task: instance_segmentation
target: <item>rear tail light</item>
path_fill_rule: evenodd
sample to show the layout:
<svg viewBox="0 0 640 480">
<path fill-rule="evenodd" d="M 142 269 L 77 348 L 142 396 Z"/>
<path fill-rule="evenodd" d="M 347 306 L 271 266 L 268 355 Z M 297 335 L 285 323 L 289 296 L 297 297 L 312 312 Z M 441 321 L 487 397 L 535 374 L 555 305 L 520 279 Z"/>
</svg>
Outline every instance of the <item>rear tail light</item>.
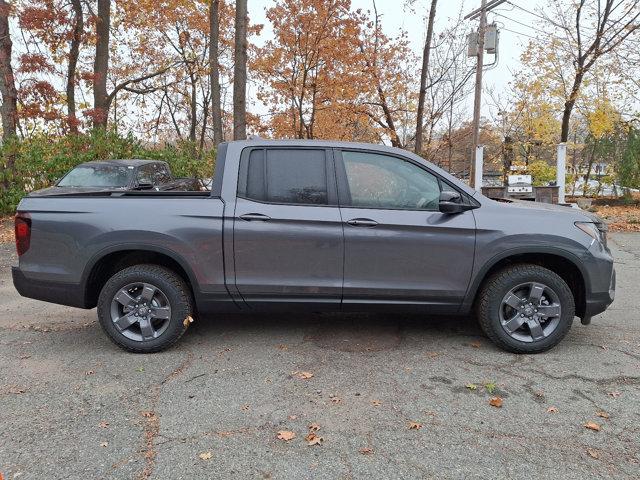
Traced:
<svg viewBox="0 0 640 480">
<path fill-rule="evenodd" d="M 15 217 L 15 231 L 16 249 L 19 256 L 23 255 L 30 247 L 31 227 L 31 217 L 26 213 L 18 213 Z"/>
</svg>

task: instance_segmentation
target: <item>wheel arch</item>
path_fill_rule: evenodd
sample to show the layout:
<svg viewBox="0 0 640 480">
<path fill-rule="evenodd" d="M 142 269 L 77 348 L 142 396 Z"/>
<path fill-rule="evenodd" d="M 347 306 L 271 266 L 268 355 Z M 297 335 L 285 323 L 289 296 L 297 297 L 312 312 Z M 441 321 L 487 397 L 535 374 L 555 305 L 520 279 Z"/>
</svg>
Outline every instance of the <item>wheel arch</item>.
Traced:
<svg viewBox="0 0 640 480">
<path fill-rule="evenodd" d="M 491 275 L 509 265 L 520 263 L 528 263 L 537 265 L 547 268 L 560 276 L 569 285 L 574 297 L 576 308 L 576 315 L 581 318 L 585 315 L 586 303 L 586 298 L 588 291 L 589 279 L 588 274 L 577 257 L 573 254 L 556 248 L 539 248 L 534 251 L 526 248 L 505 251 L 486 262 L 480 269 L 471 283 L 462 306 L 462 312 L 469 312 L 473 307 L 481 287 Z"/>
<path fill-rule="evenodd" d="M 145 245 L 126 244 L 105 249 L 96 254 L 88 263 L 82 277 L 82 283 L 86 308 L 92 308 L 96 306 L 101 289 L 109 278 L 118 271 L 130 266 L 142 264 L 154 264 L 163 266 L 172 270 L 183 279 L 195 297 L 197 284 L 193 273 L 188 264 L 181 256 L 174 252 L 161 247 Z"/>
</svg>

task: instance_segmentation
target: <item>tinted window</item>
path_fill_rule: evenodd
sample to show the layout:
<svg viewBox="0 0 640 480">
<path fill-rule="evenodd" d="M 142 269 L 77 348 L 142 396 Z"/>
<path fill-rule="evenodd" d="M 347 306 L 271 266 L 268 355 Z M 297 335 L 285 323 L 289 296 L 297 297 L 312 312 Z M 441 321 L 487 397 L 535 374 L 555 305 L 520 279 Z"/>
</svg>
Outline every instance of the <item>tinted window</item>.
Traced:
<svg viewBox="0 0 640 480">
<path fill-rule="evenodd" d="M 164 164 L 156 164 L 157 168 L 155 172 L 156 184 L 160 185 L 168 183 L 172 181 L 172 178 L 168 166 Z"/>
<path fill-rule="evenodd" d="M 109 165 L 108 164 L 91 166 L 88 165 L 76 167 L 65 176 L 58 184 L 58 186 L 65 187 L 128 187 L 130 171 L 125 166 Z"/>
<path fill-rule="evenodd" d="M 149 163 L 151 164 L 146 164 L 139 167 L 137 177 L 138 183 L 144 183 L 151 184 L 155 186 L 169 183 L 172 179 L 168 169 L 167 165 L 160 163 Z"/>
<path fill-rule="evenodd" d="M 437 177 L 412 163 L 398 158 L 381 154 L 364 152 L 342 151 L 352 206 L 376 208 L 437 210 L 440 192 L 440 185 Z"/>
<path fill-rule="evenodd" d="M 153 174 L 153 170 L 150 165 L 143 165 L 138 168 L 137 173 L 137 182 L 141 184 L 154 184 Z"/>
<path fill-rule="evenodd" d="M 277 203 L 324 205 L 328 203 L 326 159 L 323 150 L 267 149 L 269 150 L 253 150 L 248 159 L 247 173 L 246 196 L 252 199 Z"/>
</svg>

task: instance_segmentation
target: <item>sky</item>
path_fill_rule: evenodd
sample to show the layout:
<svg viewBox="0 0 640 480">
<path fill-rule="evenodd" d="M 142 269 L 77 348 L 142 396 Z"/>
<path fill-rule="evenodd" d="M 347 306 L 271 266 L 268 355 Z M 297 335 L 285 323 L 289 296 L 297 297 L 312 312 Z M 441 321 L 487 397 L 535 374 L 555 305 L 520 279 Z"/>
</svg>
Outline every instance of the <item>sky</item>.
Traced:
<svg viewBox="0 0 640 480">
<path fill-rule="evenodd" d="M 487 18 L 490 23 L 495 21 L 500 29 L 499 61 L 497 66 L 486 71 L 484 81 L 486 88 L 493 88 L 497 92 L 504 91 L 512 77 L 512 72 L 518 69 L 520 55 L 530 37 L 536 34 L 534 22 L 539 19 L 535 15 L 538 8 L 543 5 L 544 0 L 510 0 L 495 9 Z M 392 37 L 398 35 L 404 29 L 407 33 L 415 52 L 421 54 L 426 33 L 426 23 L 430 0 L 415 0 L 414 14 L 404 7 L 406 0 L 376 0 L 377 12 L 382 16 L 381 20 L 385 34 Z M 435 32 L 445 28 L 451 19 L 457 18 L 461 8 L 465 15 L 480 6 L 481 0 L 439 0 L 436 12 Z M 260 44 L 270 37 L 269 23 L 265 15 L 265 10 L 274 4 L 273 0 L 249 0 L 248 5 L 251 22 L 266 25 L 259 38 L 254 37 L 253 41 Z M 373 0 L 352 0 L 353 9 L 373 10 Z M 467 21 L 469 31 L 478 28 L 478 21 Z M 482 110 L 484 116 L 490 114 L 489 106 L 485 103 Z M 474 101 L 470 97 L 467 102 L 470 111 Z M 493 56 L 485 56 L 486 63 L 492 61 Z"/>
</svg>

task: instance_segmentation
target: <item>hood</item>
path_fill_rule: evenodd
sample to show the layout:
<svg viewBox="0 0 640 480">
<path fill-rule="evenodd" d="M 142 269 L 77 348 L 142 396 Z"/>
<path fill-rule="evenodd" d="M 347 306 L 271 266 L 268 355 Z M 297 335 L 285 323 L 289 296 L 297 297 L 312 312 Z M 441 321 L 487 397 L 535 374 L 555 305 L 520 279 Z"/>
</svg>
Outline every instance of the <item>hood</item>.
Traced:
<svg viewBox="0 0 640 480">
<path fill-rule="evenodd" d="M 70 194 L 93 193 L 126 190 L 126 187 L 65 187 L 54 186 L 35 191 L 29 193 L 28 196 L 32 197 L 49 196 Z"/>
<path fill-rule="evenodd" d="M 531 209 L 541 211 L 557 212 L 563 214 L 573 215 L 577 221 L 588 221 L 596 223 L 603 224 L 603 220 L 593 213 L 580 209 L 577 205 L 573 207 L 545 203 L 512 199 L 508 199 L 497 202 L 501 205 L 508 208 L 516 208 Z"/>
</svg>

